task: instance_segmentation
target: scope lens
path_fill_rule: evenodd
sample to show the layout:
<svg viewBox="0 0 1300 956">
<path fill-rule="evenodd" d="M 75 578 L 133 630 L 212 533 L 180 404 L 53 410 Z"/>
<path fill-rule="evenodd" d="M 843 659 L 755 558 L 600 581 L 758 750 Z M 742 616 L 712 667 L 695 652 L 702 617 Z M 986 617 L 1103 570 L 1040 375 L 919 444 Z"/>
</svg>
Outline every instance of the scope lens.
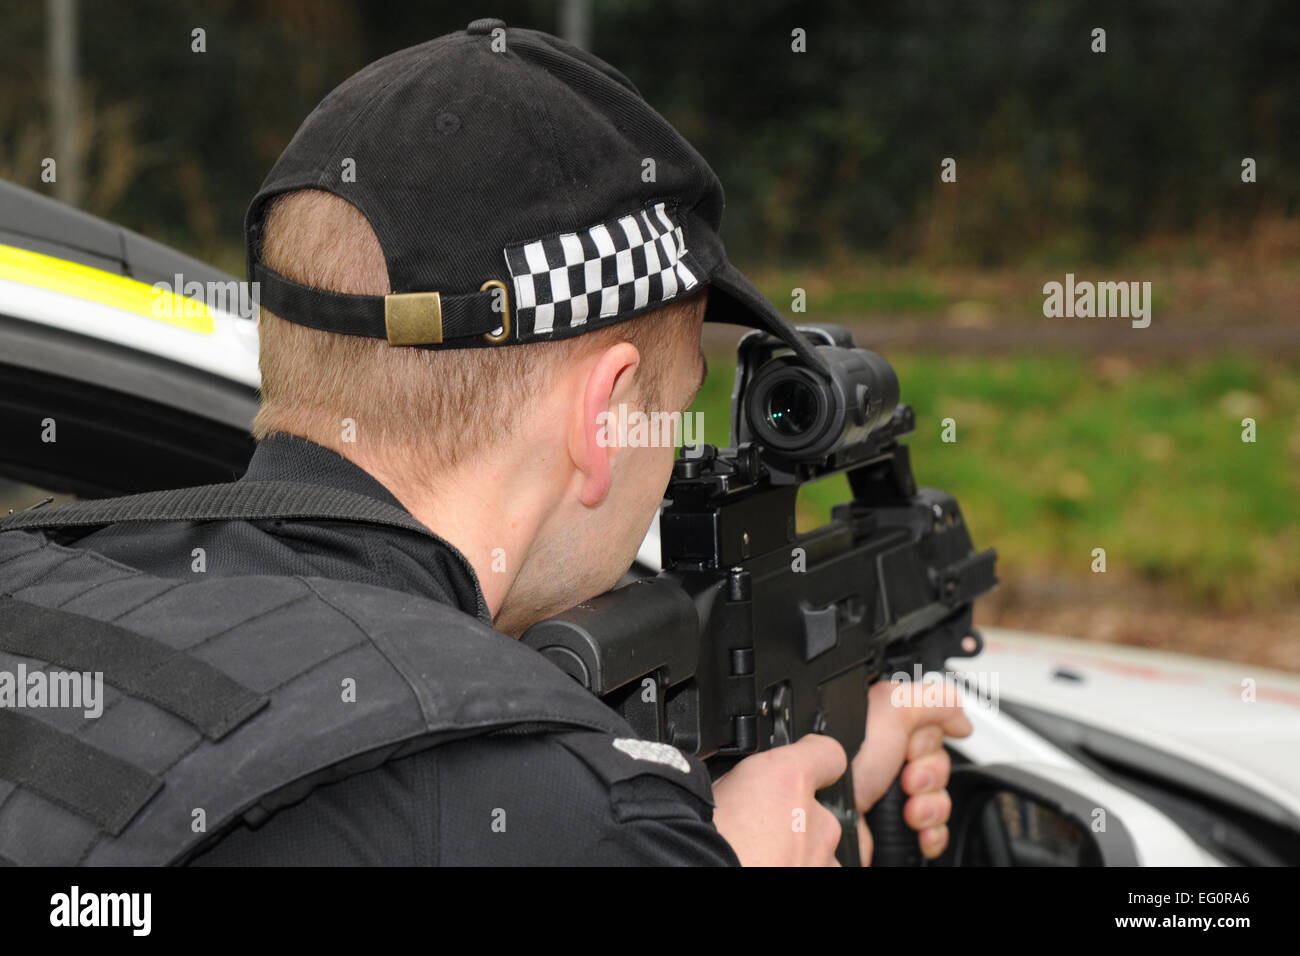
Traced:
<svg viewBox="0 0 1300 956">
<path fill-rule="evenodd" d="M 773 386 L 769 392 L 766 404 L 765 417 L 773 429 L 780 435 L 794 437 L 803 435 L 816 425 L 818 420 L 818 397 L 807 383 L 798 379 L 786 379 Z"/>
</svg>

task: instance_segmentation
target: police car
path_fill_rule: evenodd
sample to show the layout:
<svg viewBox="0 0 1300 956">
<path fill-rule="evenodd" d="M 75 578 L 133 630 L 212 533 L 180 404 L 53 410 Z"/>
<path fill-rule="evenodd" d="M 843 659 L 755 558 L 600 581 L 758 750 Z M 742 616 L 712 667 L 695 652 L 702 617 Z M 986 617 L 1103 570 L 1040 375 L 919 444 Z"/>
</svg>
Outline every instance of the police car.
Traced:
<svg viewBox="0 0 1300 956">
<path fill-rule="evenodd" d="M 951 661 L 952 681 L 963 684 L 974 735 L 948 743 L 954 759 L 952 841 L 942 863 L 953 865 L 1300 865 L 1300 677 L 1286 673 L 1166 653 L 987 628 L 980 657 Z M 67 496 L 99 497 L 232 480 L 240 475 L 253 448 L 247 429 L 257 408 L 257 329 L 234 278 L 150 240 L 16 186 L 0 182 L 0 478 Z M 657 527 L 651 529 L 632 572 L 649 575 L 659 568 Z"/>
<path fill-rule="evenodd" d="M 206 289 L 235 283 L 232 277 L 150 240 L 11 184 L 0 182 L 0 468 L 4 477 L 59 492 L 95 497 L 226 480 L 241 474 L 253 447 L 247 428 L 257 407 L 257 322 L 188 297 L 176 302 L 174 286 L 200 284 Z"/>
</svg>

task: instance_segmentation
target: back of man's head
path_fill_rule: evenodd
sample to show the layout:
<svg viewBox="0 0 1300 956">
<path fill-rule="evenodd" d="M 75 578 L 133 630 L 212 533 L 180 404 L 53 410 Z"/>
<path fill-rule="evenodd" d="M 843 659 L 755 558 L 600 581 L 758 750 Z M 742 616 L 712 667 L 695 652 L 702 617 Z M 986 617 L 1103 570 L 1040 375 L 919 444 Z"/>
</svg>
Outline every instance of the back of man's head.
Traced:
<svg viewBox="0 0 1300 956">
<path fill-rule="evenodd" d="M 527 416 L 530 396 L 549 387 L 555 372 L 567 362 L 623 340 L 635 345 L 643 358 L 635 373 L 642 408 L 665 410 L 667 366 L 675 352 L 668 343 L 696 334 L 705 298 L 698 293 L 625 322 L 566 340 L 489 348 L 439 351 L 393 346 L 379 339 L 323 331 L 284 320 L 265 308 L 261 314 L 262 405 L 252 429 L 259 440 L 276 431 L 296 434 L 346 454 L 355 449 L 419 480 L 459 466 L 489 444 L 510 440 Z M 364 216 L 347 201 L 322 190 L 301 190 L 281 196 L 270 209 L 264 229 L 262 261 L 281 274 L 304 285 L 349 294 L 387 295 L 390 290 L 387 266 L 378 239 Z"/>
<path fill-rule="evenodd" d="M 637 411 L 681 413 L 701 383 L 700 324 L 704 319 L 747 325 L 775 334 L 812 365 L 821 361 L 810 346 L 727 260 L 720 235 L 723 189 L 706 162 L 617 69 L 554 36 L 480 19 L 462 31 L 386 56 L 342 83 L 307 117 L 253 199 L 245 223 L 248 271 L 262 302 L 262 404 L 254 434 L 288 431 L 340 452 L 381 481 L 411 513 L 460 549 L 477 571 L 499 628 L 510 633 L 612 586 L 631 562 L 669 482 L 673 440 L 642 442 L 618 426 Z"/>
<path fill-rule="evenodd" d="M 392 454 L 404 447 L 423 465 L 454 467 L 483 445 L 510 436 L 521 407 L 568 360 L 620 340 L 637 345 L 642 364 L 635 370 L 640 401 L 662 405 L 667 349 L 704 307 L 706 319 L 765 328 L 817 365 L 810 347 L 726 259 L 719 232 L 724 201 L 721 185 L 707 163 L 616 68 L 555 37 L 485 18 L 458 32 L 385 56 L 341 83 L 306 118 L 249 206 L 245 230 L 248 270 L 263 305 L 263 407 L 255 434 L 284 429 L 335 447 L 350 418 L 358 445 Z"/>
</svg>

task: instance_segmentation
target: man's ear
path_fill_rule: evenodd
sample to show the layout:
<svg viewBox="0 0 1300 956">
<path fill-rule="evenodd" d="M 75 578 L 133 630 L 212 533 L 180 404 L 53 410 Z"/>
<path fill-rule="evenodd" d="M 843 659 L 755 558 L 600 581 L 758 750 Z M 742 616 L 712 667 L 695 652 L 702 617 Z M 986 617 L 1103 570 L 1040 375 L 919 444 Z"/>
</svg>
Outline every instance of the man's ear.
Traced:
<svg viewBox="0 0 1300 956">
<path fill-rule="evenodd" d="M 580 499 L 585 507 L 596 507 L 606 497 L 610 486 L 613 462 L 619 451 L 617 440 L 619 419 L 624 410 L 618 407 L 635 401 L 634 373 L 639 365 L 640 357 L 637 348 L 629 342 L 621 342 L 602 351 L 586 364 L 587 372 L 585 380 L 580 383 L 580 400 L 574 408 L 570 427 L 569 450 L 571 458 L 582 479 Z"/>
</svg>

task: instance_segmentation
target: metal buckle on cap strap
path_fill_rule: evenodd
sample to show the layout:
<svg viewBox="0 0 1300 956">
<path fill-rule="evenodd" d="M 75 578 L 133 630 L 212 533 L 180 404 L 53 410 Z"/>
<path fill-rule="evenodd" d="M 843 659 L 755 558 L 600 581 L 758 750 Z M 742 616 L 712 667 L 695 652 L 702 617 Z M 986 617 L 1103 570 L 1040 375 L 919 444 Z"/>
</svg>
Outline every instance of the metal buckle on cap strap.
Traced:
<svg viewBox="0 0 1300 956">
<path fill-rule="evenodd" d="M 509 293 L 507 287 L 501 280 L 487 280 L 480 286 L 480 291 L 486 291 L 490 289 L 499 289 L 502 297 L 502 323 L 500 333 L 484 333 L 484 338 L 488 341 L 494 343 L 500 343 L 505 341 L 509 338 L 511 330 L 511 317 L 509 303 Z"/>
<path fill-rule="evenodd" d="M 390 294 L 384 297 L 386 337 L 390 345 L 401 346 L 440 344 L 443 340 L 443 327 L 441 297 L 439 292 L 418 292 L 420 293 Z"/>
</svg>

